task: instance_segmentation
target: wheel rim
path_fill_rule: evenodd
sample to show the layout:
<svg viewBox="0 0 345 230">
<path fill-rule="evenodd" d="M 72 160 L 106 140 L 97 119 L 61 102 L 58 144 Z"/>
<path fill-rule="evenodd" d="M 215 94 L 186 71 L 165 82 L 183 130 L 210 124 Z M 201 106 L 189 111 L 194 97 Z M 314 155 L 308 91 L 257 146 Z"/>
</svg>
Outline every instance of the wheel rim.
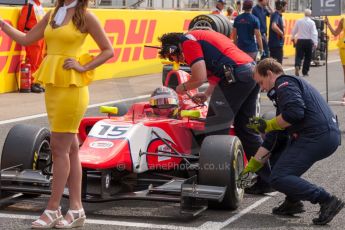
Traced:
<svg viewBox="0 0 345 230">
<path fill-rule="evenodd" d="M 52 158 L 51 157 L 50 145 L 49 140 L 45 139 L 39 146 L 39 147 L 37 151 L 38 152 L 37 167 L 36 169 L 39 170 L 43 170 L 47 165 L 51 163 Z M 51 165 L 48 169 L 49 173 L 51 170 Z"/>
<path fill-rule="evenodd" d="M 209 22 L 205 21 L 199 21 L 195 23 L 194 28 L 197 27 L 207 27 L 212 28 L 212 26 Z"/>
<path fill-rule="evenodd" d="M 243 170 L 244 168 L 243 151 L 240 150 L 242 149 L 237 149 L 235 156 L 236 156 L 235 159 L 233 167 L 234 167 L 234 175 L 236 180 L 238 179 L 239 175 Z M 244 190 L 238 187 L 236 183 L 236 191 L 240 196 L 244 191 Z"/>
</svg>

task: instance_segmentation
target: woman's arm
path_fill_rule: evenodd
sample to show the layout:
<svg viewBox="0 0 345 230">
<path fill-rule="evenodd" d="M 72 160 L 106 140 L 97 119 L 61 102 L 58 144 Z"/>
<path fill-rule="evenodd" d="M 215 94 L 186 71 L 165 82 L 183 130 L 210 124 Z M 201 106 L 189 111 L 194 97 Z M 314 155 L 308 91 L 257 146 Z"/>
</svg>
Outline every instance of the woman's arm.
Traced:
<svg viewBox="0 0 345 230">
<path fill-rule="evenodd" d="M 333 29 L 329 22 L 328 18 L 327 16 L 325 20 L 331 32 L 334 36 L 338 36 L 341 32 L 343 29 L 344 18 L 342 18 L 338 24 L 337 28 L 336 29 L 336 30 Z"/>
<path fill-rule="evenodd" d="M 114 55 L 114 50 L 107 36 L 99 21 L 95 15 L 87 11 L 86 16 L 86 26 L 87 31 L 91 36 L 97 44 L 99 48 L 101 51 L 92 61 L 83 66 L 84 67 L 84 71 L 86 71 L 94 69 L 100 65 L 104 63 Z"/>
<path fill-rule="evenodd" d="M 40 21 L 27 33 L 26 34 L 18 30 L 4 21 L 3 19 L 0 19 L 0 29 L 5 33 L 12 39 L 21 45 L 26 46 L 31 44 L 43 38 L 44 36 L 44 31 L 48 23 L 50 15 L 49 11 L 41 21 Z"/>
</svg>

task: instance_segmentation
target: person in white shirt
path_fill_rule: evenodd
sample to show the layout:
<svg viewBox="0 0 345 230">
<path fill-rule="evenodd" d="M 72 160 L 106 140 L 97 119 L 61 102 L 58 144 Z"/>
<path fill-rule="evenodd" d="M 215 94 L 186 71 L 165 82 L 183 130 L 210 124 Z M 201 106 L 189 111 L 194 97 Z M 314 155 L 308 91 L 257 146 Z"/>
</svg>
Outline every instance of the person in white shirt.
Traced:
<svg viewBox="0 0 345 230">
<path fill-rule="evenodd" d="M 292 31 L 292 39 L 295 45 L 296 50 L 295 63 L 295 75 L 299 77 L 299 73 L 301 66 L 302 59 L 304 58 L 302 70 L 302 73 L 304 77 L 308 76 L 312 55 L 313 49 L 317 48 L 318 42 L 318 34 L 315 23 L 311 18 L 312 11 L 309 9 L 305 9 L 305 17 L 301 19 L 297 20 L 297 21 Z"/>
<path fill-rule="evenodd" d="M 224 15 L 223 11 L 225 7 L 226 3 L 226 1 L 224 0 L 217 0 L 217 1 L 216 5 L 214 9 L 212 9 L 211 14 L 222 14 Z"/>
</svg>

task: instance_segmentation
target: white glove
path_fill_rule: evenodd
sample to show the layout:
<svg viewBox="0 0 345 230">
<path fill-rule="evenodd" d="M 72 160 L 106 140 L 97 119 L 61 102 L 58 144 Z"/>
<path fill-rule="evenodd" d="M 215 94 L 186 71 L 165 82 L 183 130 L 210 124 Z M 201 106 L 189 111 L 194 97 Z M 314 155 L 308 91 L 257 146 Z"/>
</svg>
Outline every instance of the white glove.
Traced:
<svg viewBox="0 0 345 230">
<path fill-rule="evenodd" d="M 260 61 L 263 54 L 263 51 L 259 50 L 257 53 L 256 58 L 255 56 L 255 60 L 256 62 Z"/>
</svg>

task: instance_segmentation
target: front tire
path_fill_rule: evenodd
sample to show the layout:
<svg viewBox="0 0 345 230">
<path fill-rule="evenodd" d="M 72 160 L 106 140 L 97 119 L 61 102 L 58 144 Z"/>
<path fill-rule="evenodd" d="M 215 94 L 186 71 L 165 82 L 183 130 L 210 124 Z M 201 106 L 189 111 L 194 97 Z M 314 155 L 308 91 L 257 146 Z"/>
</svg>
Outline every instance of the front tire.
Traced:
<svg viewBox="0 0 345 230">
<path fill-rule="evenodd" d="M 47 169 L 50 173 L 51 167 L 52 157 L 50 149 L 50 131 L 46 128 L 27 125 L 20 124 L 11 128 L 5 140 L 2 152 L 1 159 L 1 170 L 14 166 L 20 165 L 22 170 L 28 169 L 35 170 L 40 170 Z M 34 197 L 39 195 L 28 194 L 24 193 L 26 195 Z"/>
<path fill-rule="evenodd" d="M 236 184 L 236 180 L 239 174 L 244 168 L 244 153 L 242 145 L 238 137 L 226 135 L 213 135 L 205 138 L 202 144 L 200 152 L 199 164 L 200 168 L 198 174 L 198 180 L 201 185 L 223 186 L 227 186 L 226 193 L 221 203 L 215 202 L 210 202 L 210 206 L 216 208 L 236 210 L 243 199 L 244 190 L 237 187 Z"/>
</svg>

